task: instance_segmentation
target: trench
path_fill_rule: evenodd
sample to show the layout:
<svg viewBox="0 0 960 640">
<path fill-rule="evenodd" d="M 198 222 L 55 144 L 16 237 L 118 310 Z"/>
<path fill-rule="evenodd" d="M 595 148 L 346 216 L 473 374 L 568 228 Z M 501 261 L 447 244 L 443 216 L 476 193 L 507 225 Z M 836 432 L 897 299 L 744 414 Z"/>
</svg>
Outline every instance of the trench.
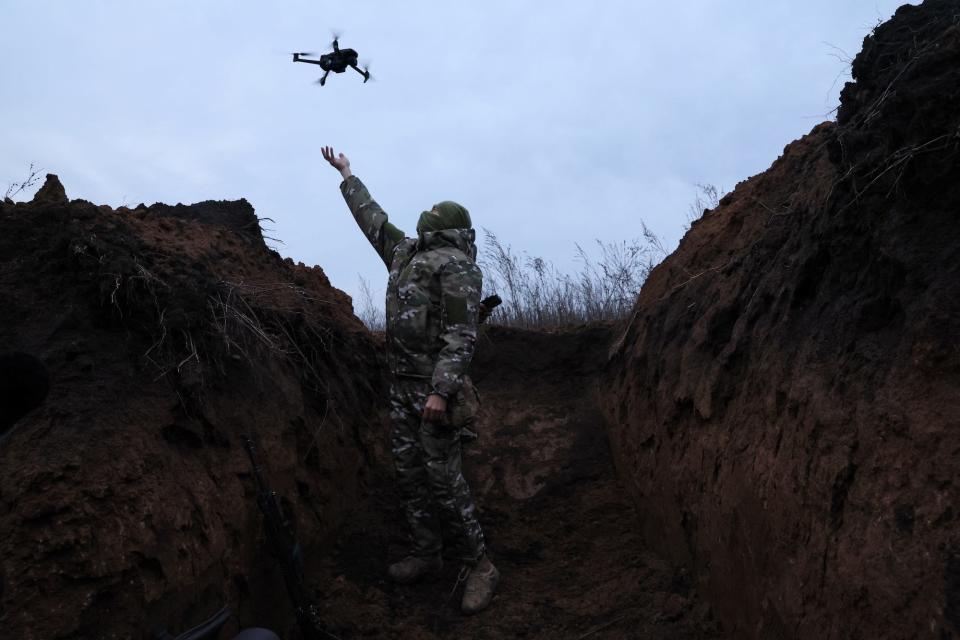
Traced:
<svg viewBox="0 0 960 640">
<path fill-rule="evenodd" d="M 598 404 L 597 373 L 603 364 L 613 327 L 597 326 L 550 333 L 490 328 L 482 334 L 472 373 L 484 401 L 478 421 L 479 439 L 464 446 L 464 469 L 476 496 L 491 555 L 503 578 L 491 608 L 473 617 L 460 614 L 459 563 L 449 558 L 439 576 L 415 585 L 394 585 L 385 578 L 385 566 L 405 553 L 406 543 L 402 512 L 388 473 L 370 480 L 368 495 L 339 531 L 332 550 L 315 570 L 321 612 L 329 630 L 341 638 L 722 638 L 709 606 L 698 598 L 687 568 L 670 565 L 646 547 L 640 532 L 640 517 L 615 472 Z"/>
<path fill-rule="evenodd" d="M 0 304 L 2 337 L 9 346 L 41 355 L 50 372 L 0 402 L 0 434 L 15 423 L 0 446 L 0 551 L 0 626 L 7 635 L 26 638 L 135 638 L 161 626 L 181 634 L 227 604 L 238 614 L 224 630 L 224 637 L 238 627 L 265 626 L 289 640 L 300 638 L 276 560 L 270 556 L 241 435 L 256 435 L 268 483 L 278 493 L 306 548 L 307 582 L 325 625 L 337 638 L 716 638 L 716 626 L 684 567 L 671 566 L 647 548 L 640 533 L 642 520 L 616 476 L 598 401 L 598 374 L 604 367 L 614 328 L 600 325 L 553 332 L 483 327 L 471 373 L 483 397 L 478 440 L 465 448 L 465 472 L 474 490 L 492 558 L 503 576 L 491 608 L 471 618 L 460 614 L 459 564 L 451 560 L 435 580 L 405 587 L 387 582 L 384 569 L 407 550 L 406 529 L 386 449 L 387 417 L 376 423 L 377 388 L 381 374 L 373 344 L 349 312 L 349 300 L 329 286 L 321 271 L 279 261 L 263 245 L 211 230 L 181 210 L 172 224 L 167 211 L 110 214 L 84 201 L 1 206 L 0 298 L 26 301 L 23 309 Z M 204 359 L 186 357 L 171 340 L 168 361 L 179 373 L 165 380 L 138 365 L 156 345 L 157 318 L 210 318 L 206 296 L 228 282 L 297 283 L 272 290 L 250 285 L 245 308 L 302 357 L 304 362 L 269 351 L 237 328 L 219 335 L 263 357 L 233 359 L 211 345 Z M 118 281 L 114 269 L 135 283 L 139 267 L 172 284 L 158 291 L 131 288 L 121 318 L 97 294 Z M 55 247 L 28 260 L 19 259 L 20 246 L 49 246 Z M 91 237 L 101 243 L 93 254 L 79 251 Z M 43 405 L 18 421 L 48 390 L 53 389 Z M 217 265 L 223 277 L 204 272 L 206 262 Z M 239 213 L 254 215 L 243 202 Z"/>
</svg>

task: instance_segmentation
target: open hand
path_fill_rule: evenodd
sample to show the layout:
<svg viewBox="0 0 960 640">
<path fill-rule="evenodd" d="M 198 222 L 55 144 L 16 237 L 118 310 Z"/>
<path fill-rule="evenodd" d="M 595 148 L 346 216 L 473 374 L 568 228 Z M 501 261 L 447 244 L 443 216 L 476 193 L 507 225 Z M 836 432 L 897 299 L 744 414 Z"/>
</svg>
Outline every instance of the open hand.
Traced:
<svg viewBox="0 0 960 640">
<path fill-rule="evenodd" d="M 344 179 L 348 178 L 351 175 L 349 159 L 342 153 L 336 155 L 332 147 L 324 146 L 322 149 L 322 155 L 331 165 L 339 171 Z"/>
<path fill-rule="evenodd" d="M 436 394 L 432 394 L 428 396 L 422 416 L 424 421 L 438 423 L 443 422 L 446 416 L 447 402 L 442 396 Z"/>
</svg>

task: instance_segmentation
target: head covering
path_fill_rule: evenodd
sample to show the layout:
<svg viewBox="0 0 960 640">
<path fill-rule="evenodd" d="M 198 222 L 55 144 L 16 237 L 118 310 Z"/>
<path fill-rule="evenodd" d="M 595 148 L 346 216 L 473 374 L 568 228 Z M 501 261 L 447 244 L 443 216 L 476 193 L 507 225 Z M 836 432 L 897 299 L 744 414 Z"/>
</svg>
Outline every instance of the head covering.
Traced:
<svg viewBox="0 0 960 640">
<path fill-rule="evenodd" d="M 435 205 L 431 211 L 425 211 L 420 215 L 417 225 L 418 233 L 437 231 L 448 229 L 472 229 L 472 222 L 468 210 L 456 202 L 450 201 L 444 201 Z"/>
</svg>

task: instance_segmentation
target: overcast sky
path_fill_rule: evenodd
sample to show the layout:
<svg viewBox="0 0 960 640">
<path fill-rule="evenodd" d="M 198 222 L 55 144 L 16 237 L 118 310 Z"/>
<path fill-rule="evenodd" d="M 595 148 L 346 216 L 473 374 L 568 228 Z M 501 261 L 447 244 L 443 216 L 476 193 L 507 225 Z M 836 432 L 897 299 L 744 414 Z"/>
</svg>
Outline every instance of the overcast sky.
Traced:
<svg viewBox="0 0 960 640">
<path fill-rule="evenodd" d="M 470 210 L 476 226 L 489 228 L 514 247 L 571 267 L 576 242 L 611 241 L 639 236 L 641 218 L 673 248 L 681 237 L 698 182 L 725 189 L 767 168 L 790 142 L 832 116 L 850 65 L 866 34 L 904 2 L 885 0 L 688 0 L 684 2 L 608 1 L 361 2 L 230 0 L 4 0 L 0 5 L 0 123 L 0 186 L 23 179 L 31 162 L 60 176 L 69 196 L 112 206 L 247 198 L 283 244 L 271 243 L 283 255 L 324 269 L 335 285 L 354 295 L 362 274 L 380 297 L 386 271 L 355 227 L 338 190 L 340 176 L 320 158 L 324 143 L 348 154 L 354 169 L 398 226 L 412 232 L 418 213 L 444 198 L 459 201 Z M 341 42 L 371 61 L 375 81 L 364 85 L 357 74 L 332 75 L 323 89 L 314 83 L 319 67 L 292 63 L 287 51 L 328 51 L 332 29 L 343 31 Z"/>
</svg>

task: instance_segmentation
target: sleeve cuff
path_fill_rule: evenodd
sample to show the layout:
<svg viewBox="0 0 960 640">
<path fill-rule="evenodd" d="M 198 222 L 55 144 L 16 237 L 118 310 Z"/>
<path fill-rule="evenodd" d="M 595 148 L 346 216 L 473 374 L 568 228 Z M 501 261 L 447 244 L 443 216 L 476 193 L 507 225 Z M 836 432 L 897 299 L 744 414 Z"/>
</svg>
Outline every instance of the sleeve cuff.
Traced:
<svg viewBox="0 0 960 640">
<path fill-rule="evenodd" d="M 459 379 L 455 381 L 445 381 L 435 382 L 432 387 L 432 393 L 440 396 L 447 400 L 455 396 L 462 386 L 462 383 Z"/>
</svg>

